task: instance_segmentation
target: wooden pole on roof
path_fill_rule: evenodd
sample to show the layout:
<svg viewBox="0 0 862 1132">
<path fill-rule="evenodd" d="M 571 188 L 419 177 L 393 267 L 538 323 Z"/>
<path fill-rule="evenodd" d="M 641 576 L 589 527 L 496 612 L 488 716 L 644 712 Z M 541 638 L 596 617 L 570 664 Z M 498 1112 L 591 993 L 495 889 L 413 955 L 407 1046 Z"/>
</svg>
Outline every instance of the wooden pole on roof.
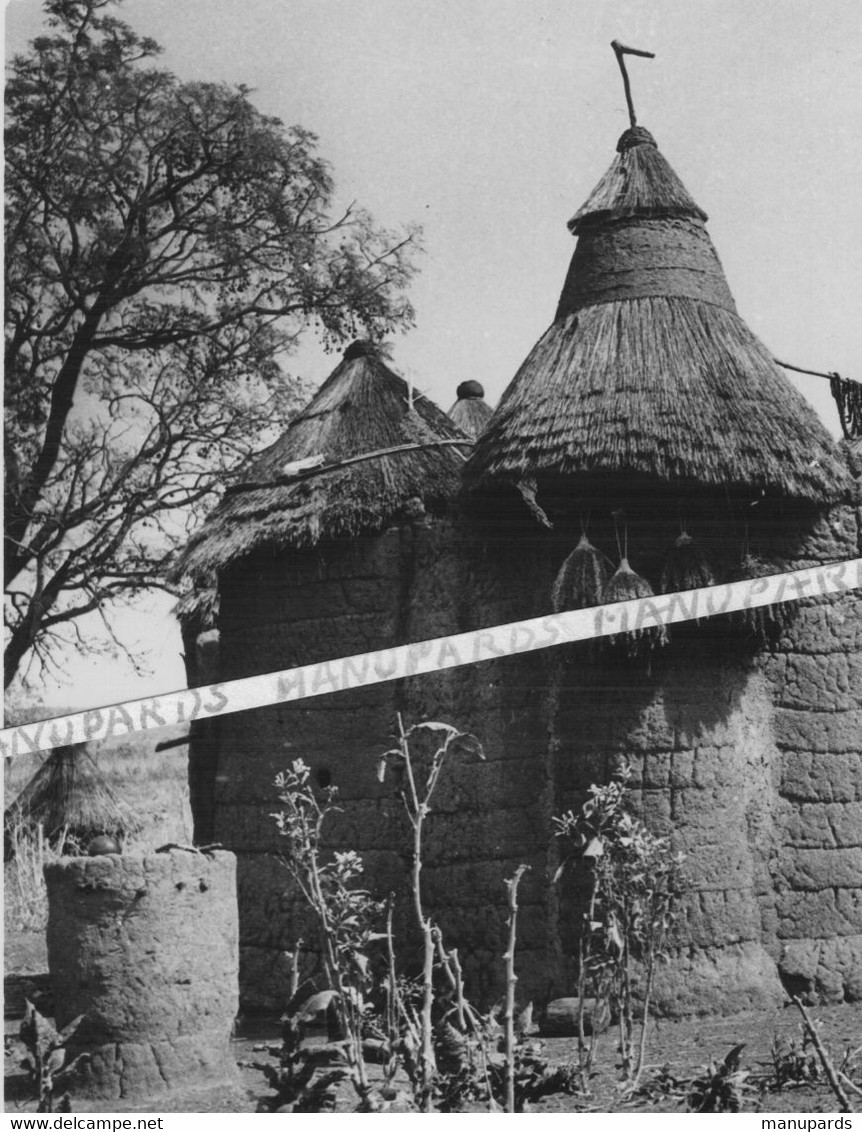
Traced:
<svg viewBox="0 0 862 1132">
<path fill-rule="evenodd" d="M 622 45 L 619 41 L 615 40 L 611 43 L 622 74 L 631 127 L 634 128 L 637 124 L 629 80 L 623 57 L 626 54 L 649 58 L 655 58 L 654 53 Z"/>
</svg>

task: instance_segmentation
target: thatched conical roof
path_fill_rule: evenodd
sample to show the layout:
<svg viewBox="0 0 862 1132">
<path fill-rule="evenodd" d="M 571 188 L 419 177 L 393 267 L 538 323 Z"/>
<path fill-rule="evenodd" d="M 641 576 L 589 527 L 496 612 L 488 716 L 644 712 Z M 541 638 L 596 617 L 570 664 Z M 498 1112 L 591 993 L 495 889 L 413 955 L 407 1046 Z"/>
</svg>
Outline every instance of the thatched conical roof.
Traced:
<svg viewBox="0 0 862 1132">
<path fill-rule="evenodd" d="M 492 415 L 492 410 L 484 398 L 484 388 L 478 381 L 469 380 L 459 383 L 456 392 L 457 400 L 450 409 L 448 415 L 462 432 L 474 439 L 481 433 Z"/>
<path fill-rule="evenodd" d="M 679 488 L 713 488 L 820 504 L 842 497 L 850 488 L 841 454 L 813 411 L 737 313 L 722 268 L 704 225 L 705 217 L 644 128 L 636 127 L 623 133 L 613 164 L 568 226 L 579 238 L 553 323 L 519 369 L 475 447 L 464 474 L 469 488 L 484 489 L 505 483 L 558 484 L 574 478 L 628 484 L 635 478 Z"/>
<path fill-rule="evenodd" d="M 177 573 L 204 579 L 257 549 L 313 546 L 323 539 L 347 537 L 381 529 L 418 500 L 431 513 L 441 513 L 458 492 L 464 458 L 472 444 L 442 410 L 421 394 L 411 394 L 407 384 L 383 362 L 371 344 L 357 341 L 346 350 L 343 359 L 304 410 L 290 424 L 284 435 L 249 465 L 242 483 L 233 486 L 190 542 L 178 564 Z"/>
<path fill-rule="evenodd" d="M 120 836 L 139 830 L 141 823 L 127 804 L 120 799 L 109 786 L 83 744 L 56 747 L 48 756 L 15 800 L 5 809 L 4 824 L 7 831 L 13 826 L 23 825 L 35 829 L 40 823 L 48 840 L 64 832 L 80 843 L 100 834 Z"/>
</svg>

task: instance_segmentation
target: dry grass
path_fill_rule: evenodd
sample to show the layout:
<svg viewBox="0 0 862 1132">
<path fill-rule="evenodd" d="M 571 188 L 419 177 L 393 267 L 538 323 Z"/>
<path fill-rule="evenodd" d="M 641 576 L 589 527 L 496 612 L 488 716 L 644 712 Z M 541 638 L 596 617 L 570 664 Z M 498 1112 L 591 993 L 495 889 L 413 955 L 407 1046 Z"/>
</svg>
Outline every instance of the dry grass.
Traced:
<svg viewBox="0 0 862 1132">
<path fill-rule="evenodd" d="M 541 491 L 545 477 L 632 481 L 645 477 L 678 490 L 691 484 L 821 504 L 849 492 L 849 477 L 839 451 L 806 402 L 790 384 L 739 316 L 719 306 L 684 297 L 654 296 L 597 304 L 554 323 L 534 348 L 510 384 L 464 470 L 468 489 L 493 489 L 496 484 L 536 478 Z"/>
<path fill-rule="evenodd" d="M 244 485 L 235 485 L 191 540 L 179 564 L 178 575 L 188 575 L 206 584 L 213 573 L 263 547 L 313 546 L 324 539 L 346 537 L 385 527 L 412 500 L 418 499 L 430 513 L 443 510 L 459 489 L 462 461 L 471 444 L 453 421 L 426 397 L 416 394 L 409 408 L 409 386 L 371 350 L 362 351 L 354 344 L 309 404 L 293 419 L 283 437 L 253 460 L 244 473 Z M 320 456 L 329 467 L 300 477 L 284 475 L 284 468 L 296 461 Z M 340 467 L 338 461 L 394 448 L 402 450 Z M 449 442 L 463 440 L 458 449 Z"/>
<path fill-rule="evenodd" d="M 707 217 L 695 202 L 675 172 L 660 152 L 652 135 L 642 127 L 625 130 L 618 143 L 617 155 L 586 201 L 569 223 L 569 229 L 576 235 L 591 223 L 633 216 L 693 216 L 705 221 Z"/>
</svg>

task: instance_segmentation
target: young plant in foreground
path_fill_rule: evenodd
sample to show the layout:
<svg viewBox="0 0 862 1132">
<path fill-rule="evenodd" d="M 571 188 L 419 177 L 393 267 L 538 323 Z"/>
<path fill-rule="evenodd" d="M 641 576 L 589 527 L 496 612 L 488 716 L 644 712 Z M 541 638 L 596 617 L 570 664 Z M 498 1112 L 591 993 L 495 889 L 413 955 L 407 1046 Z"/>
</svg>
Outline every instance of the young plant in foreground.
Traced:
<svg viewBox="0 0 862 1132">
<path fill-rule="evenodd" d="M 583 914 L 578 946 L 579 1056 L 582 1084 L 586 1090 L 595 1050 L 595 1026 L 587 1044 L 584 1013 L 588 997 L 594 998 L 597 1016 L 604 1002 L 618 1018 L 621 1061 L 624 1082 L 629 1089 L 636 1088 L 644 1065 L 651 1000 L 656 966 L 666 957 L 668 941 L 675 921 L 675 910 L 683 888 L 682 855 L 673 853 L 668 839 L 655 836 L 627 808 L 627 791 L 632 769 L 625 763 L 607 786 L 590 786 L 589 796 L 577 815 L 570 811 L 554 820 L 557 836 L 565 842 L 565 851 L 556 878 L 578 861 L 585 866 L 588 880 L 587 905 Z M 640 1036 L 636 1047 L 634 1042 L 636 963 L 643 969 L 643 983 L 640 999 Z"/>
<path fill-rule="evenodd" d="M 334 1107 L 336 1084 L 349 1077 L 365 1111 L 386 1110 L 391 1103 L 424 1112 L 475 1109 L 524 1111 L 531 1101 L 552 1092 L 571 1089 L 572 1073 L 568 1067 L 550 1068 L 541 1056 L 541 1043 L 528 1043 L 515 1022 L 514 996 L 517 889 L 524 867 L 506 882 L 509 892 L 509 931 L 506 955 L 507 991 L 504 1034 L 494 1011 L 484 1016 L 467 999 L 457 950 L 445 947 L 441 930 L 426 910 L 421 882 L 425 831 L 433 796 L 448 758 L 458 753 L 482 758 L 477 740 L 444 723 L 424 722 L 405 729 L 399 716 L 396 745 L 381 756 L 378 775 L 382 782 L 390 772 L 404 805 L 412 833 L 410 885 L 412 909 L 422 942 L 422 974 L 412 981 L 398 971 L 393 925 L 394 896 L 380 904 L 356 883 L 362 872 L 362 860 L 354 853 L 323 854 L 321 835 L 326 818 L 334 811 L 334 790 L 327 789 L 319 801 L 310 784 L 310 770 L 300 760 L 276 779 L 284 809 L 274 817 L 289 846 L 285 862 L 319 923 L 327 989 L 298 993 L 298 971 L 294 963 L 293 995 L 285 1017 L 282 1048 L 269 1051 L 279 1057 L 279 1067 L 261 1066 L 277 1093 L 267 1110 L 320 1111 Z M 325 1007 L 335 1031 L 324 1047 L 306 1042 L 306 1024 Z M 371 1087 L 366 1061 L 382 1062 L 384 1082 L 380 1090 Z M 396 1093 L 393 1080 L 400 1065 L 411 1082 L 412 1097 Z M 321 1055 L 338 1050 L 341 1064 L 324 1063 Z M 385 931 L 375 930 L 385 917 Z"/>
<path fill-rule="evenodd" d="M 424 721 L 405 729 L 399 713 L 397 744 L 381 756 L 378 767 L 378 779 L 383 783 L 388 767 L 394 772 L 406 813 L 413 832 L 411 880 L 411 890 L 414 914 L 423 942 L 422 997 L 419 1018 L 418 1078 L 417 1101 L 420 1111 L 431 1112 L 435 1078 L 437 1070 L 434 1047 L 434 1025 L 432 1019 L 434 997 L 433 974 L 436 955 L 451 988 L 458 994 L 457 1012 L 460 1020 L 465 1020 L 465 1003 L 460 987 L 460 969 L 455 958 L 443 948 L 441 934 L 424 909 L 421 880 L 424 826 L 430 810 L 430 803 L 446 761 L 453 749 L 468 750 L 479 758 L 484 758 L 479 741 L 448 724 L 434 721 Z M 424 779 L 410 746 L 410 740 L 419 735 L 433 736 L 433 749 L 424 772 Z"/>
<path fill-rule="evenodd" d="M 741 1055 L 746 1043 L 742 1043 L 732 1048 L 721 1062 L 712 1061 L 705 1067 L 700 1075 L 691 1081 L 686 1098 L 686 1107 L 688 1111 L 700 1113 L 739 1112 L 743 1106 L 746 1092 L 750 1091 L 749 1072 L 741 1068 Z"/>
<path fill-rule="evenodd" d="M 362 1050 L 363 1022 L 371 980 L 367 948 L 373 938 L 382 938 L 373 932 L 374 922 L 381 914 L 381 905 L 355 884 L 363 871 L 362 861 L 355 852 L 333 853 L 331 860 L 324 860 L 321 853 L 321 833 L 324 822 L 333 805 L 335 789 L 327 788 L 321 805 L 310 783 L 310 768 L 301 760 L 295 760 L 290 770 L 277 775 L 276 784 L 284 809 L 273 815 L 280 833 L 288 840 L 286 863 L 291 875 L 316 915 L 323 944 L 323 963 L 331 996 L 329 1000 L 337 1018 L 347 1070 L 340 1075 L 349 1077 L 358 1096 L 361 1111 L 374 1111 L 380 1106 L 369 1082 Z M 330 1084 L 336 1081 L 338 1073 L 333 1069 Z M 303 1091 L 309 1086 L 310 1079 L 301 1083 Z"/>
<path fill-rule="evenodd" d="M 42 1016 L 30 1001 L 26 1000 L 25 1015 L 18 1034 L 27 1051 L 21 1063 L 39 1100 L 37 1112 L 53 1113 L 57 1089 L 63 1086 L 79 1067 L 89 1060 L 89 1054 L 84 1053 L 67 1063 L 65 1046 L 83 1021 L 84 1015 L 78 1016 L 59 1032 L 46 1018 Z M 55 1111 L 71 1112 L 70 1096 L 66 1091 L 60 1098 Z"/>
</svg>

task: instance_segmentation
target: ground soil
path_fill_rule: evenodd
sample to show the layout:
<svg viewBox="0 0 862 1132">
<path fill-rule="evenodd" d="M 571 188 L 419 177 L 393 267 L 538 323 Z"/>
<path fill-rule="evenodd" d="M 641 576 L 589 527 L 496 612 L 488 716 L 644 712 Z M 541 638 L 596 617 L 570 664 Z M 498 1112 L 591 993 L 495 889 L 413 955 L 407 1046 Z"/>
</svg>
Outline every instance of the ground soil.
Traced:
<svg viewBox="0 0 862 1132">
<path fill-rule="evenodd" d="M 627 1099 L 618 1088 L 616 1036 L 611 1030 L 599 1037 L 589 1095 L 555 1095 L 534 1105 L 536 1112 L 680 1112 L 685 1111 L 685 1085 L 710 1062 L 721 1061 L 733 1047 L 745 1042 L 741 1067 L 749 1074 L 743 1094 L 744 1111 L 801 1113 L 840 1112 L 839 1104 L 820 1067 L 814 1082 L 775 1090 L 771 1050 L 776 1037 L 801 1042 L 800 1015 L 794 1006 L 773 1011 L 672 1021 L 659 1019 L 651 1027 L 647 1055 L 647 1083 L 667 1066 L 667 1076 L 681 1083 L 667 1092 L 655 1091 L 652 1096 Z M 241 1020 L 234 1046 L 238 1063 L 242 1063 L 235 1085 L 168 1098 L 164 1096 L 120 1110 L 131 1112 L 254 1112 L 270 1092 L 260 1070 L 247 1067 L 249 1062 L 267 1060 L 266 1047 L 278 1042 L 278 1024 L 275 1018 L 254 1017 Z M 809 1012 L 835 1064 L 839 1065 L 847 1050 L 857 1051 L 850 1068 L 852 1078 L 862 1087 L 862 1003 L 810 1008 Z M 6 1111 L 35 1111 L 35 1102 L 27 1098 L 26 1083 L 19 1065 L 23 1050 L 17 1038 L 19 1020 L 6 1017 Z M 39 933 L 13 934 L 6 941 L 6 979 L 45 973 L 44 946 Z M 571 1038 L 543 1038 L 543 1054 L 553 1065 L 577 1060 L 577 1042 Z M 75 1102 L 72 1089 L 74 1111 L 117 1111 L 115 1102 L 92 1108 L 93 1102 Z M 350 1108 L 354 1102 L 347 1090 L 340 1099 L 340 1107 Z M 862 1112 L 862 1095 L 849 1093 L 854 1107 Z"/>
</svg>

